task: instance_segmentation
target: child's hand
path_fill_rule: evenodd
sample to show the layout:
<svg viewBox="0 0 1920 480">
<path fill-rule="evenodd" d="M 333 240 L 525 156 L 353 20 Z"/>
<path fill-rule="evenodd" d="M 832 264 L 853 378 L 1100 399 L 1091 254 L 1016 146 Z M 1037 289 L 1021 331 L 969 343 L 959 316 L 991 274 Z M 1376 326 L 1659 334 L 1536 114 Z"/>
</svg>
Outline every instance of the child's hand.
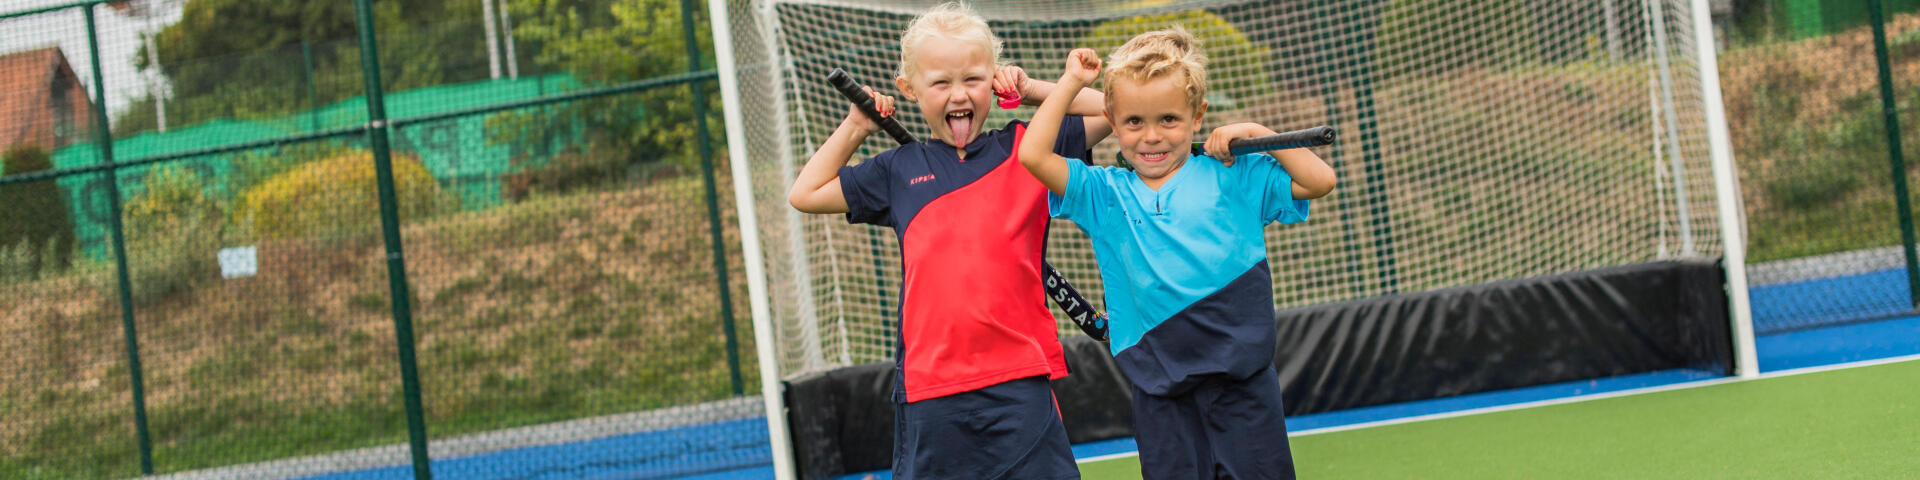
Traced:
<svg viewBox="0 0 1920 480">
<path fill-rule="evenodd" d="M 858 106 L 850 104 L 848 116 L 843 121 L 843 126 L 851 125 L 861 129 L 869 135 L 881 130 L 877 122 L 861 111 Z M 895 112 L 893 97 L 878 93 L 870 87 L 863 86 L 863 88 L 874 101 L 876 111 L 883 117 L 891 117 Z"/>
<path fill-rule="evenodd" d="M 1026 73 L 1021 67 L 1010 65 L 998 66 L 993 82 L 993 92 L 999 99 L 999 107 L 1003 109 L 1010 109 L 1018 107 L 1029 86 L 1029 78 Z"/>
<path fill-rule="evenodd" d="M 1236 139 L 1253 137 L 1270 134 L 1271 130 L 1255 123 L 1239 123 L 1219 127 L 1213 130 L 1204 144 L 1204 151 L 1210 156 L 1218 160 L 1226 166 L 1231 166 L 1234 161 L 1234 157 L 1231 153 L 1229 142 Z"/>
<path fill-rule="evenodd" d="M 1098 77 L 1102 64 L 1097 53 L 1093 49 L 1079 48 L 1070 52 L 1066 65 L 1066 70 L 1063 76 L 1063 81 L 1070 79 L 1080 82 L 1075 88 L 1082 87 L 1090 84 Z"/>
</svg>

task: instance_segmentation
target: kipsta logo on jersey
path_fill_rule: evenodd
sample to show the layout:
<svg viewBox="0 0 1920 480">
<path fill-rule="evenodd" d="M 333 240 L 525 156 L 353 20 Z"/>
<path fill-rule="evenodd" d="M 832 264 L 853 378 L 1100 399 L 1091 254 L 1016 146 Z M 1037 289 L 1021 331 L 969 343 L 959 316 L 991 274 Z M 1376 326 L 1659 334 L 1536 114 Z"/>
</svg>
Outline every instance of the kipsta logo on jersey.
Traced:
<svg viewBox="0 0 1920 480">
<path fill-rule="evenodd" d="M 916 185 L 925 182 L 929 181 L 934 180 L 935 176 L 936 175 L 930 174 L 915 177 L 909 180 L 909 185 Z"/>
</svg>

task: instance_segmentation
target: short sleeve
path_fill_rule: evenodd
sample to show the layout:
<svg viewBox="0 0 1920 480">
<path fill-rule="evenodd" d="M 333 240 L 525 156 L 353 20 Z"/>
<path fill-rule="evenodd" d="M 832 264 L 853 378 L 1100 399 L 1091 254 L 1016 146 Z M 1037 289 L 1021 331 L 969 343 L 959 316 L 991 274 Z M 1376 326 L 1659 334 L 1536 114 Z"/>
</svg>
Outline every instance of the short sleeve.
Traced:
<svg viewBox="0 0 1920 480">
<path fill-rule="evenodd" d="M 854 224 L 870 224 L 882 226 L 892 226 L 891 211 L 891 173 L 889 165 L 896 149 L 884 152 L 857 165 L 844 167 L 838 171 L 843 196 L 849 209 L 846 215 L 847 221 Z"/>
<path fill-rule="evenodd" d="M 1292 179 L 1275 158 L 1265 153 L 1254 153 L 1236 157 L 1235 169 L 1247 168 L 1236 176 L 1245 181 L 1248 192 L 1260 192 L 1259 203 L 1259 212 L 1263 223 L 1279 222 L 1285 224 L 1297 223 L 1308 219 L 1310 201 L 1294 199 L 1292 193 Z"/>
<path fill-rule="evenodd" d="M 1105 188 L 1105 183 L 1099 173 L 1083 161 L 1072 158 L 1061 158 L 1068 165 L 1069 177 L 1063 196 L 1048 192 L 1048 203 L 1050 215 L 1055 218 L 1070 220 L 1087 230 L 1094 230 L 1099 222 L 1096 205 L 1097 197 Z"/>
<path fill-rule="evenodd" d="M 1064 116 L 1054 147 L 1054 152 L 1064 157 L 1076 159 L 1091 159 L 1087 142 L 1084 119 L 1075 115 Z"/>
</svg>

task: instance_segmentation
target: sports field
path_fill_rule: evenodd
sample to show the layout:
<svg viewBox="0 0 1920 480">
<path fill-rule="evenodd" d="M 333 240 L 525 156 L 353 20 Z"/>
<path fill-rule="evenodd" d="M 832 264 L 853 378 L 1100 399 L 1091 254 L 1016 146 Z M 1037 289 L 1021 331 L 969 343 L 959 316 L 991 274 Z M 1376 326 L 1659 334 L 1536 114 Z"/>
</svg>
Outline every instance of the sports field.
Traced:
<svg viewBox="0 0 1920 480">
<path fill-rule="evenodd" d="M 1920 359 L 1909 357 L 1903 361 L 1856 368 L 1790 371 L 1759 380 L 1720 382 L 1651 393 L 1366 428 L 1295 435 L 1291 440 L 1300 478 L 1433 479 L 1538 478 L 1556 479 L 1613 478 L 1915 478 L 1920 468 Z M 1137 456 L 1082 463 L 1082 474 L 1091 479 L 1139 479 Z"/>
<path fill-rule="evenodd" d="M 1920 443 L 1920 316 L 1762 336 L 1758 340 L 1762 379 L 1739 380 L 1704 371 L 1667 370 L 1289 417 L 1293 453 L 1302 478 L 1915 478 L 1920 458 L 1911 454 Z M 764 421 L 753 398 L 706 406 L 730 413 L 661 412 L 660 418 L 616 418 L 540 426 L 522 436 L 548 440 L 498 451 L 483 437 L 445 439 L 437 443 L 436 472 L 462 479 L 558 478 L 633 478 L 695 480 L 758 480 L 773 476 Z M 393 445 L 353 458 L 331 455 L 174 475 L 177 480 L 289 475 L 332 480 L 409 479 L 404 445 Z M 1073 446 L 1085 479 L 1094 480 L 1139 478 L 1134 439 L 1118 438 Z M 882 470 L 841 475 L 840 480 L 887 480 L 890 472 Z M 582 426 L 632 424 L 617 436 Z M 669 418 L 730 418 L 719 422 L 663 420 Z"/>
</svg>

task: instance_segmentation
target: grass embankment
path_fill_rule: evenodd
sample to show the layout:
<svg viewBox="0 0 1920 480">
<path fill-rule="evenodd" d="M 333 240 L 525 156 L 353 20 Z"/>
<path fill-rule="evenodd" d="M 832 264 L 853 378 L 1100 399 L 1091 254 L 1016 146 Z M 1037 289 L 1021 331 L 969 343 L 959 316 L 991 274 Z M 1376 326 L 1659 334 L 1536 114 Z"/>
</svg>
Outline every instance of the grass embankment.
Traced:
<svg viewBox="0 0 1920 480">
<path fill-rule="evenodd" d="M 1872 37 L 1868 26 L 1842 33 L 1796 41 L 1732 49 L 1721 53 L 1719 64 L 1729 126 L 1749 229 L 1748 262 L 1758 262 L 1897 245 L 1900 235 Z M 1898 15 L 1887 26 L 1896 99 L 1907 106 L 1899 111 L 1909 184 L 1918 186 L 1919 172 L 1920 110 L 1910 107 L 1920 96 L 1920 15 Z"/>
<path fill-rule="evenodd" d="M 732 396 L 706 218 L 697 176 L 686 176 L 624 191 L 577 193 L 408 223 L 403 232 L 428 430 L 433 438 L 562 420 L 704 402 Z M 166 472 L 238 464 L 406 441 L 386 265 L 378 237 L 260 243 L 258 277 L 214 281 L 136 309 L 156 470 Z M 138 462 L 120 312 L 107 269 L 95 266 L 58 278 L 9 286 L 10 305 L 0 313 L 0 349 L 10 357 L 0 372 L 0 469 L 11 478 L 95 478 L 135 476 Z M 730 261 L 746 386 L 757 386 L 739 263 Z M 738 248 L 731 217 L 723 218 L 729 250 Z"/>
</svg>

